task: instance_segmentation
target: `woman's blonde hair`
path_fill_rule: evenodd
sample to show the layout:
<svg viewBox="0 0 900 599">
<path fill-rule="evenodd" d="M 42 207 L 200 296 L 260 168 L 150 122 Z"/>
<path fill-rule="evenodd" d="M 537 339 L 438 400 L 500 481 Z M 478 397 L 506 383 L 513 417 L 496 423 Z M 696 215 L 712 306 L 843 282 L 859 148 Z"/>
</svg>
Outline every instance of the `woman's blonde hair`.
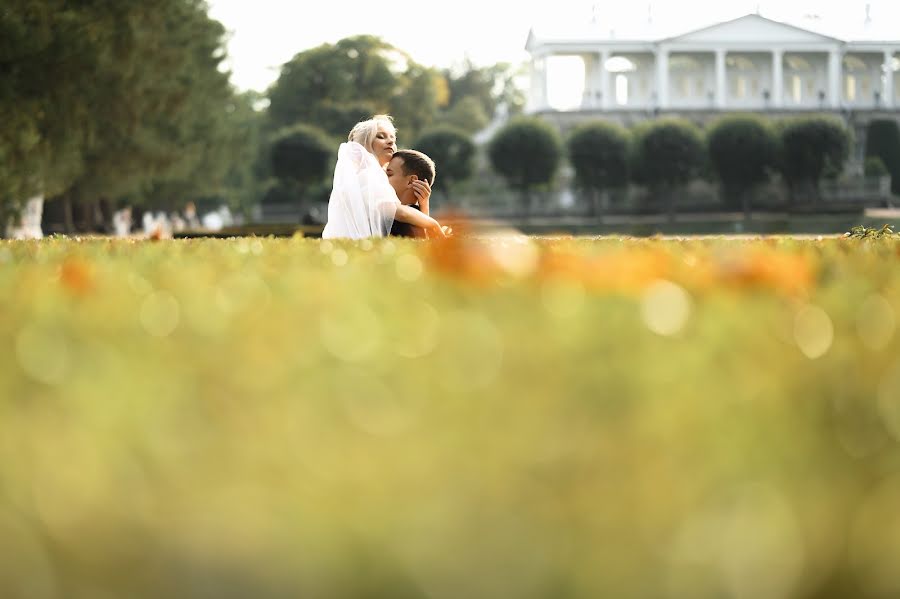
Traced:
<svg viewBox="0 0 900 599">
<path fill-rule="evenodd" d="M 351 130 L 348 136 L 348 141 L 353 141 L 358 143 L 365 147 L 370 153 L 373 152 L 373 144 L 380 124 L 396 136 L 396 129 L 393 124 L 393 120 L 390 115 L 380 114 L 374 116 L 370 119 L 358 122 Z"/>
</svg>

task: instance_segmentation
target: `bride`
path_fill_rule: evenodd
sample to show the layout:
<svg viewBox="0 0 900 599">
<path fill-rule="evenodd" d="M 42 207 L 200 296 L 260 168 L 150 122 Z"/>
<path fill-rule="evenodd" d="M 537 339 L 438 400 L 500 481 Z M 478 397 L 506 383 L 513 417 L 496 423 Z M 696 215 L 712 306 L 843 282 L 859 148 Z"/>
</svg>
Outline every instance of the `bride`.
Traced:
<svg viewBox="0 0 900 599">
<path fill-rule="evenodd" d="M 395 220 L 423 228 L 431 235 L 442 237 L 447 235 L 437 220 L 413 208 L 402 204 L 388 179 L 385 168 L 396 150 L 396 130 L 389 115 L 375 115 L 370 119 L 357 123 L 349 133 L 347 142 L 340 144 L 334 173 L 333 188 L 329 199 L 327 219 L 321 238 L 359 238 L 387 236 Z M 417 197 L 427 199 L 431 192 L 429 184 L 422 180 L 413 182 L 413 190 Z"/>
</svg>

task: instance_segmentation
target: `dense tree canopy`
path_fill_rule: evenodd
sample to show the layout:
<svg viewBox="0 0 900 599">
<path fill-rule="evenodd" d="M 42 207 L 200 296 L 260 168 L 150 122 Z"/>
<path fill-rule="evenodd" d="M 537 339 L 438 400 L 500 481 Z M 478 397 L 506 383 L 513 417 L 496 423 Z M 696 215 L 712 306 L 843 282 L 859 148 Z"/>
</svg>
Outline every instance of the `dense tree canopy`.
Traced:
<svg viewBox="0 0 900 599">
<path fill-rule="evenodd" d="M 59 0 L 10 0 L 0 14 L 0 201 L 7 206 L 35 193 L 91 202 L 128 197 L 132 202 L 170 198 L 172 194 L 212 194 L 222 192 L 234 144 L 246 143 L 246 138 L 231 128 L 238 100 L 223 69 L 225 29 L 209 17 L 203 0 L 86 0 L 76 3 Z"/>
<path fill-rule="evenodd" d="M 317 125 L 336 138 L 343 138 L 355 123 L 376 113 L 392 114 L 402 146 L 406 144 L 432 125 L 451 125 L 471 133 L 483 130 L 501 107 L 507 114 L 518 114 L 524 104 L 524 95 L 517 83 L 518 73 L 509 64 L 500 63 L 486 67 L 478 67 L 468 61 L 458 67 L 441 71 L 418 64 L 408 55 L 377 37 L 362 35 L 343 39 L 334 44 L 326 44 L 298 53 L 282 67 L 279 78 L 268 91 L 270 102 L 268 113 L 269 127 L 274 130 L 300 123 Z"/>
<path fill-rule="evenodd" d="M 299 53 L 282 67 L 279 78 L 268 92 L 270 103 L 268 114 L 271 128 L 278 129 L 300 123 L 314 124 L 337 138 L 344 137 L 355 123 L 376 113 L 384 113 L 393 115 L 400 131 L 411 138 L 431 122 L 438 107 L 446 103 L 446 85 L 438 72 L 415 63 L 409 56 L 377 37 L 363 35 L 343 39 L 334 44 L 326 44 Z"/>
</svg>

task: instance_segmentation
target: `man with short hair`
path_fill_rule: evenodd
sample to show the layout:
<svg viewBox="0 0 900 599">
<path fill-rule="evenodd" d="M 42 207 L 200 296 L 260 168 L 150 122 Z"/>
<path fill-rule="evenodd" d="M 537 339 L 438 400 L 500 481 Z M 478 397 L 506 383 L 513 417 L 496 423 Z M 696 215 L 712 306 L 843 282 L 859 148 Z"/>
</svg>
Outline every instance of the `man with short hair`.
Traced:
<svg viewBox="0 0 900 599">
<path fill-rule="evenodd" d="M 418 180 L 427 181 L 432 188 L 436 177 L 436 169 L 434 161 L 424 153 L 410 149 L 400 149 L 395 152 L 386 167 L 387 176 L 401 203 L 420 210 L 426 215 L 429 215 L 429 202 L 428 198 L 418 201 L 413 191 L 412 182 Z M 390 231 L 391 236 L 423 238 L 427 237 L 424 229 L 407 223 L 395 220 Z"/>
</svg>

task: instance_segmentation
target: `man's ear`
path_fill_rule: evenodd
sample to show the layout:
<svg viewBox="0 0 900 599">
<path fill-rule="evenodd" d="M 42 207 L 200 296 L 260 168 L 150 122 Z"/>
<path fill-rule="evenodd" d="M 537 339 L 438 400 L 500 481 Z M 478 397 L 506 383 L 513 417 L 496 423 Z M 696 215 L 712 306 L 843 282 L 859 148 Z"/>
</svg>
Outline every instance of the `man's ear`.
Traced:
<svg viewBox="0 0 900 599">
<path fill-rule="evenodd" d="M 417 175 L 411 175 L 408 181 L 408 186 L 411 186 L 411 184 L 413 181 L 417 181 L 418 179 Z"/>
</svg>

